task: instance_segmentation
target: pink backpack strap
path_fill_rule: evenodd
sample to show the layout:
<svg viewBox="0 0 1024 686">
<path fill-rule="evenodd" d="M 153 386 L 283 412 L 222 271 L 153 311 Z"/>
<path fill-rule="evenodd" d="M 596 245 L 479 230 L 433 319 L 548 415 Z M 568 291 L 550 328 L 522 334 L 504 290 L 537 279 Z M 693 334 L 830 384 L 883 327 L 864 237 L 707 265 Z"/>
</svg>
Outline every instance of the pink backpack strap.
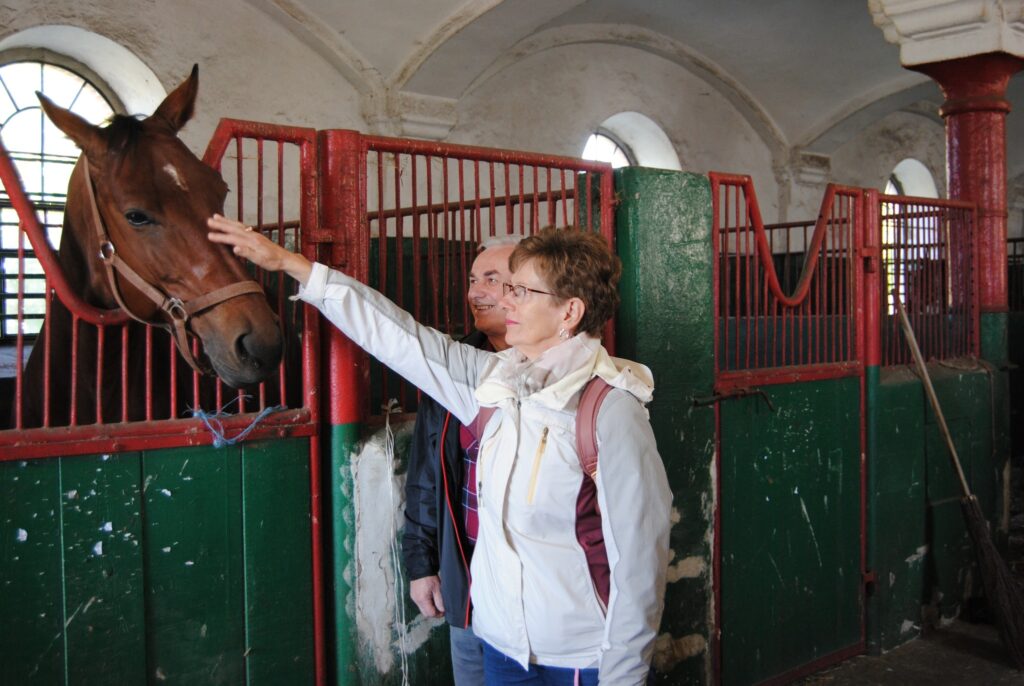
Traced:
<svg viewBox="0 0 1024 686">
<path fill-rule="evenodd" d="M 481 407 L 478 414 L 470 424 L 466 426 L 470 433 L 479 441 L 486 425 L 497 408 L 495 407 Z"/>
<path fill-rule="evenodd" d="M 582 393 L 577 412 L 576 421 L 576 445 L 580 464 L 584 472 L 592 479 L 596 480 L 598 465 L 598 455 L 596 427 L 598 413 L 605 397 L 613 387 L 599 377 L 594 377 L 587 383 Z"/>
</svg>

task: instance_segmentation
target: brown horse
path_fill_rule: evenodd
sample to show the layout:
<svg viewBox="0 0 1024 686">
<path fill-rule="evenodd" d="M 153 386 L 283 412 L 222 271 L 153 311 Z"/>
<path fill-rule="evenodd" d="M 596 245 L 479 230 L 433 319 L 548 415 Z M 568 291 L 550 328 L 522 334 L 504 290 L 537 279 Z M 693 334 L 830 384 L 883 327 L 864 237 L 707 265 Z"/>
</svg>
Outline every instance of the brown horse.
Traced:
<svg viewBox="0 0 1024 686">
<path fill-rule="evenodd" d="M 228 187 L 217 173 L 196 157 L 176 136 L 192 115 L 198 84 L 198 68 L 194 67 L 189 78 L 171 92 L 151 116 L 143 119 L 117 115 L 106 127 L 97 127 L 39 95 L 45 114 L 83 151 L 70 179 L 58 260 L 73 290 L 92 306 L 110 309 L 121 307 L 138 321 L 170 330 L 185 360 L 196 369 L 213 372 L 234 388 L 258 383 L 273 373 L 281 360 L 282 338 L 277 319 L 262 291 L 231 251 L 207 240 L 206 218 L 222 212 Z M 25 369 L 22 427 L 40 426 L 43 415 L 44 348 L 49 347 L 48 426 L 62 426 L 73 419 L 76 424 L 144 418 L 145 395 L 154 393 L 153 383 L 143 383 L 146 357 L 135 352 L 145 342 L 145 328 L 132 324 L 126 334 L 99 336 L 97 327 L 80 323 L 72 336 L 72 318 L 65 304 L 54 298 L 41 334 Z M 77 354 L 73 398 L 70 379 L 61 377 L 70 367 L 73 340 Z M 193 359 L 189 336 L 201 341 L 202 354 Z M 157 357 L 152 367 L 166 366 L 167 357 Z M 125 338 L 132 354 L 120 350 Z M 158 408 L 152 418 L 162 417 Z"/>
</svg>

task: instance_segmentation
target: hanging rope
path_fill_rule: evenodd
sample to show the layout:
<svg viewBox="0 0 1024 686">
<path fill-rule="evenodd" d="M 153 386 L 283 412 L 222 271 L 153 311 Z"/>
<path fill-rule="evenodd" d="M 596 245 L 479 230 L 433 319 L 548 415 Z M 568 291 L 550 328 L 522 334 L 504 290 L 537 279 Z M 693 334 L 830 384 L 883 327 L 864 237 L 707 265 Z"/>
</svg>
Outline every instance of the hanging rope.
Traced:
<svg viewBox="0 0 1024 686">
<path fill-rule="evenodd" d="M 402 686 L 409 686 L 409 675 L 406 616 L 405 611 L 405 586 L 394 513 L 397 508 L 395 489 L 395 440 L 390 424 L 390 415 L 402 411 L 396 399 L 390 399 L 382 408 L 385 418 L 385 443 L 384 448 L 389 487 L 390 505 L 390 530 L 389 534 L 391 562 L 395 580 L 395 623 L 399 637 L 399 650 L 402 675 Z"/>
<path fill-rule="evenodd" d="M 285 405 L 276 405 L 265 408 L 258 413 L 246 428 L 236 435 L 229 438 L 225 436 L 221 418 L 233 416 L 225 411 L 241 398 L 252 399 L 250 395 L 243 395 L 235 398 L 226 403 L 219 409 L 211 414 L 199 408 L 187 408 L 193 417 L 201 419 L 214 438 L 213 447 L 218 448 L 233 445 L 244 440 L 256 427 L 262 421 L 271 414 L 286 409 Z"/>
</svg>

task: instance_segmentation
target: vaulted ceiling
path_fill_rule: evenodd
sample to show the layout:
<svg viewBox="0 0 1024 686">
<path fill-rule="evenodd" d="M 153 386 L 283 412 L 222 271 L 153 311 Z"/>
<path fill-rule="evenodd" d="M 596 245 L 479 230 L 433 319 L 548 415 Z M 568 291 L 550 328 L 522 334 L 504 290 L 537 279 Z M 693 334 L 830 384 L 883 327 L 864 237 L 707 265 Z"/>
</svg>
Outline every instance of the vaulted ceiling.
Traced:
<svg viewBox="0 0 1024 686">
<path fill-rule="evenodd" d="M 865 0 L 547 0 L 247 0 L 271 16 L 335 65 L 364 94 L 394 91 L 455 101 L 506 67 L 534 53 L 573 43 L 626 45 L 683 65 L 722 92 L 773 146 L 828 153 L 867 123 L 900 109 L 935 117 L 943 96 L 929 78 L 901 67 L 898 46 L 888 42 L 874 22 Z M 1024 122 L 1011 115 L 1008 124 L 1011 178 L 1024 172 L 1024 154 L 1013 153 L 1024 144 Z M 1011 103 L 1024 105 L 1024 88 L 1016 78 L 1010 89 Z"/>
</svg>

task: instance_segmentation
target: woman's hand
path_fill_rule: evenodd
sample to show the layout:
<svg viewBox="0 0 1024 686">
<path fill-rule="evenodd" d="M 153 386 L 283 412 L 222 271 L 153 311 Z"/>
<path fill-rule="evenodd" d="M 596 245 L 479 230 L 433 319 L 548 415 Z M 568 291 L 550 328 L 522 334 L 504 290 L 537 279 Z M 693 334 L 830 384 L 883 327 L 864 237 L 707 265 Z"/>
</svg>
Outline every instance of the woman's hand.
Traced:
<svg viewBox="0 0 1024 686">
<path fill-rule="evenodd" d="M 211 230 L 207 237 L 213 242 L 230 245 L 235 254 L 248 260 L 267 271 L 284 271 L 305 286 L 312 268 L 311 263 L 301 255 L 290 251 L 265 237 L 262 233 L 237 221 L 215 214 L 206 222 Z"/>
</svg>

